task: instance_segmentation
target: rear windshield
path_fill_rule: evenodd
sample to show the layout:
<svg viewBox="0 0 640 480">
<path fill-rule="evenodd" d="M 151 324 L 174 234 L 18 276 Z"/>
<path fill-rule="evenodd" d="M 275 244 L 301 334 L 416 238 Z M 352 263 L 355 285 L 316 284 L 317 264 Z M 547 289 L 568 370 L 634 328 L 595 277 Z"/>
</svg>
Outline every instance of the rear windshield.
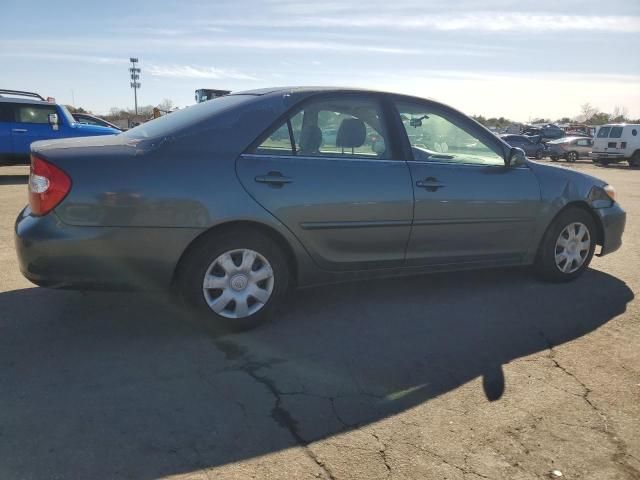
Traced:
<svg viewBox="0 0 640 480">
<path fill-rule="evenodd" d="M 611 129 L 611 127 L 601 127 L 598 132 L 597 137 L 600 138 L 607 138 Z"/>
<path fill-rule="evenodd" d="M 609 138 L 620 138 L 622 134 L 623 128 L 624 127 L 612 127 L 609 136 Z"/>
<path fill-rule="evenodd" d="M 196 125 L 217 114 L 237 106 L 255 97 L 254 95 L 244 95 L 241 94 L 224 96 L 188 107 L 171 113 L 147 122 L 125 132 L 121 135 L 132 138 L 160 138 Z"/>
</svg>

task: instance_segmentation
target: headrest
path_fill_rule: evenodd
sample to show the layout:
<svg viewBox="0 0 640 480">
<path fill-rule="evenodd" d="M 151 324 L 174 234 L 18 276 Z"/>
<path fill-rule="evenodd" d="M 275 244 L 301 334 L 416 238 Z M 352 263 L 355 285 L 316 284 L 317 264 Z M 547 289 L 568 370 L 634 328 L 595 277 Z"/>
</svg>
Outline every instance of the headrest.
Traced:
<svg viewBox="0 0 640 480">
<path fill-rule="evenodd" d="M 342 120 L 336 138 L 336 146 L 344 148 L 356 148 L 362 146 L 366 139 L 366 128 L 364 123 L 362 120 L 355 118 L 346 118 Z"/>
<path fill-rule="evenodd" d="M 300 143 L 300 153 L 317 153 L 319 149 L 322 144 L 322 139 L 323 139 L 321 130 L 318 126 L 314 125 L 306 128 L 301 132 Z"/>
</svg>

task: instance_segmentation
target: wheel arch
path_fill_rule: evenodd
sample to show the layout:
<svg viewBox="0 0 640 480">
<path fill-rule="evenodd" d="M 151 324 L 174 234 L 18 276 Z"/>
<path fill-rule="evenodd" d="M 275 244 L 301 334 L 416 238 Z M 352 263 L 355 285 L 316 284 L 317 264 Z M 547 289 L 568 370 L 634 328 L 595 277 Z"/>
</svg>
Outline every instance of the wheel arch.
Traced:
<svg viewBox="0 0 640 480">
<path fill-rule="evenodd" d="M 592 207 L 585 201 L 579 200 L 572 201 L 563 206 L 553 217 L 549 222 L 539 242 L 538 251 L 539 251 L 549 229 L 557 218 L 568 209 L 573 208 L 578 208 L 589 214 L 592 218 L 596 227 L 596 245 L 602 246 L 604 243 L 604 229 L 600 217 L 594 212 Z"/>
<path fill-rule="evenodd" d="M 209 228 L 201 233 L 189 243 L 178 259 L 174 269 L 171 281 L 171 285 L 175 285 L 177 279 L 184 261 L 195 247 L 204 242 L 210 241 L 210 237 L 222 234 L 231 230 L 242 229 L 258 231 L 271 238 L 282 250 L 286 257 L 290 272 L 290 281 L 291 285 L 296 286 L 298 279 L 298 262 L 292 247 L 283 235 L 274 228 L 263 223 L 250 220 L 235 220 L 218 224 Z"/>
</svg>

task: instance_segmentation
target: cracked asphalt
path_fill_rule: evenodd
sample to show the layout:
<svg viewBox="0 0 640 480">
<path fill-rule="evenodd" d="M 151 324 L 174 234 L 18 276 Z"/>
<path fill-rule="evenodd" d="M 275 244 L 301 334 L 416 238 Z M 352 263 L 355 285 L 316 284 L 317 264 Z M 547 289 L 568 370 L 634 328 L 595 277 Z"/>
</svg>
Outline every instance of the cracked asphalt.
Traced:
<svg viewBox="0 0 640 480">
<path fill-rule="evenodd" d="M 294 292 L 277 321 L 253 332 L 229 335 L 205 331 L 192 324 L 181 309 L 160 293 L 80 292 L 38 289 L 19 275 L 13 245 L 13 220 L 26 201 L 25 168 L 0 168 L 0 479 L 318 479 L 542 479 L 559 470 L 566 479 L 640 479 L 640 236 L 640 172 L 621 167 L 600 168 L 582 162 L 572 167 L 613 183 L 629 216 L 622 249 L 609 257 L 595 258 L 589 271 L 577 282 L 564 285 L 543 284 L 521 269 L 457 273 L 330 286 Z"/>
</svg>

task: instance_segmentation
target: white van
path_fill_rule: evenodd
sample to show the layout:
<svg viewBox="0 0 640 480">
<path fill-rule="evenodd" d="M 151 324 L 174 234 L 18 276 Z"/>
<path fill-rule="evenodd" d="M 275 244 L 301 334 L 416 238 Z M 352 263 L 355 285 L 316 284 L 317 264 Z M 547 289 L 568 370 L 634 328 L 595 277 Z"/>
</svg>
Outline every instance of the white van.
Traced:
<svg viewBox="0 0 640 480">
<path fill-rule="evenodd" d="M 640 167 L 640 124 L 608 124 L 599 127 L 593 144 L 592 155 L 593 161 L 606 164 L 627 160 L 631 167 Z"/>
</svg>

